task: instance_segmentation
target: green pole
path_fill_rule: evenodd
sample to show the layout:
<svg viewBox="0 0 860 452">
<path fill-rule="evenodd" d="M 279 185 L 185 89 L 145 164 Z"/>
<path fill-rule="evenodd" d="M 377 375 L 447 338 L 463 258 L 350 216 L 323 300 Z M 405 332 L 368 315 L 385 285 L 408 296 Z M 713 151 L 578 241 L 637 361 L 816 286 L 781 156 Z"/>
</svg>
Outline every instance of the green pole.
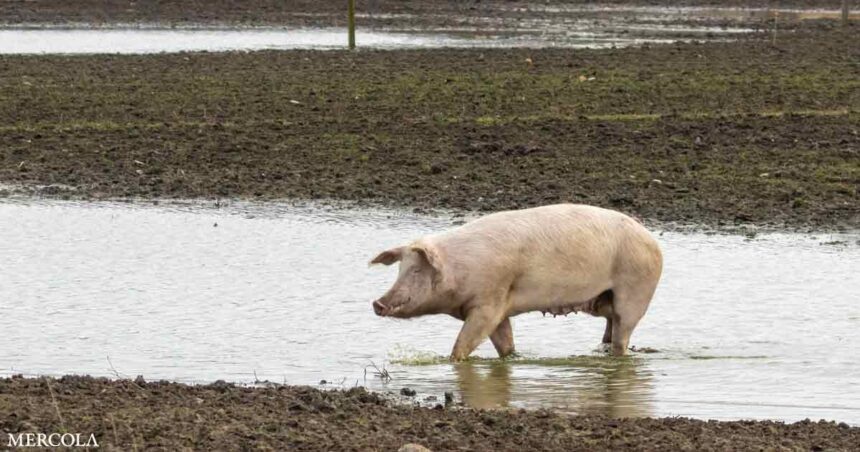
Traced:
<svg viewBox="0 0 860 452">
<path fill-rule="evenodd" d="M 848 25 L 849 17 L 849 11 L 848 0 L 842 0 L 842 15 L 841 13 L 842 19 L 842 23 L 843 27 Z"/>
<path fill-rule="evenodd" d="M 355 49 L 355 0 L 348 0 L 348 32 L 349 36 L 348 37 L 349 49 Z"/>
</svg>

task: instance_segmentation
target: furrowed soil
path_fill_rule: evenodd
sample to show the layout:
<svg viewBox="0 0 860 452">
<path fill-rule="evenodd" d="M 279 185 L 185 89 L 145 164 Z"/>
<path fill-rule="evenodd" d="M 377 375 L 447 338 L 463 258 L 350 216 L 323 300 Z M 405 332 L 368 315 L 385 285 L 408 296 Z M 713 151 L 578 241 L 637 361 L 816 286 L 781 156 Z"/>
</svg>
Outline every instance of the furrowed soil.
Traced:
<svg viewBox="0 0 860 452">
<path fill-rule="evenodd" d="M 844 28 L 829 22 L 807 22 L 779 36 L 775 46 L 768 35 L 752 35 L 735 42 L 689 43 L 607 50 L 533 49 L 452 49 L 381 51 L 267 51 L 248 53 L 199 53 L 134 56 L 0 56 L 0 180 L 7 195 L 24 186 L 52 196 L 100 199 L 122 197 L 163 198 L 340 199 L 421 209 L 440 208 L 487 211 L 561 202 L 579 202 L 615 208 L 647 219 L 711 225 L 746 223 L 794 228 L 860 227 L 860 49 L 857 24 Z"/>
<path fill-rule="evenodd" d="M 423 408 L 392 403 L 361 388 L 342 391 L 321 391 L 310 387 L 276 386 L 248 388 L 218 382 L 207 386 L 190 386 L 176 383 L 102 379 L 69 376 L 58 379 L 33 379 L 19 378 L 0 379 L 0 436 L 5 447 L 9 433 L 80 433 L 85 443 L 93 433 L 100 450 L 380 450 L 393 451 L 408 443 L 417 443 L 434 450 L 856 450 L 860 444 L 860 429 L 843 423 L 804 421 L 792 424 L 768 421 L 715 422 L 678 418 L 650 419 L 614 419 L 598 416 L 567 416 L 544 410 L 484 410 L 437 407 Z"/>
</svg>

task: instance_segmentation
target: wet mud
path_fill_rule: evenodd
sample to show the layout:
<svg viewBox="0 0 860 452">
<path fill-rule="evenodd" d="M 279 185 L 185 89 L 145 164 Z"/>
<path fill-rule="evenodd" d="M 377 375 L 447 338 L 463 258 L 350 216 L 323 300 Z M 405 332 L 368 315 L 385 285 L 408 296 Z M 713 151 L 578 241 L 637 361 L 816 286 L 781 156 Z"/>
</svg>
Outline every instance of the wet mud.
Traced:
<svg viewBox="0 0 860 452">
<path fill-rule="evenodd" d="M 750 35 L 735 42 L 689 43 L 608 50 L 520 49 L 451 49 L 387 51 L 306 51 L 128 56 L 1 56 L 0 66 L 0 195 L 23 191 L 51 196 L 95 199 L 134 198 L 336 199 L 419 209 L 498 210 L 561 202 L 581 202 L 618 209 L 646 219 L 720 226 L 741 223 L 793 228 L 855 228 L 860 226 L 860 106 L 858 26 L 815 23 L 779 37 L 775 46 L 768 35 Z"/>
<path fill-rule="evenodd" d="M 484 410 L 459 407 L 456 402 L 428 408 L 396 403 L 361 388 L 321 391 L 314 388 L 274 385 L 251 388 L 222 383 L 194 386 L 165 382 L 147 382 L 142 378 L 114 381 L 89 377 L 66 376 L 58 379 L 0 378 L 0 435 L 6 443 L 7 434 L 69 432 L 95 436 L 101 450 L 183 449 L 226 450 L 395 450 L 408 443 L 417 443 L 434 450 L 773 450 L 855 450 L 860 444 L 860 429 L 843 423 L 803 421 L 791 424 L 768 421 L 715 422 L 679 418 L 645 419 L 617 419 L 601 416 L 567 416 L 544 410 Z"/>
<path fill-rule="evenodd" d="M 206 1 L 172 0 L 153 2 L 130 2 L 123 0 L 96 1 L 92 0 L 42 0 L 5 2 L 0 3 L 0 22 L 8 24 L 66 24 L 70 23 L 107 24 L 160 23 L 170 25 L 260 25 L 317 27 L 346 26 L 346 7 L 344 3 L 306 0 L 279 1 L 275 0 L 248 0 L 240 2 L 225 0 Z M 781 0 L 778 4 L 765 0 L 613 0 L 609 1 L 577 0 L 555 1 L 551 3 L 515 0 L 442 0 L 399 1 L 395 0 L 374 0 L 357 3 L 358 26 L 374 28 L 427 29 L 474 27 L 481 29 L 497 27 L 501 23 L 507 28 L 516 28 L 518 21 L 540 21 L 545 24 L 566 16 L 566 11 L 577 9 L 579 17 L 599 19 L 605 18 L 607 8 L 643 7 L 666 8 L 692 7 L 703 8 L 760 8 L 838 10 L 841 6 L 840 0 Z M 755 24 L 769 17 L 697 18 L 696 23 L 707 22 L 717 25 L 726 25 L 740 21 Z M 685 19 L 676 17 L 666 22 L 685 23 Z"/>
</svg>

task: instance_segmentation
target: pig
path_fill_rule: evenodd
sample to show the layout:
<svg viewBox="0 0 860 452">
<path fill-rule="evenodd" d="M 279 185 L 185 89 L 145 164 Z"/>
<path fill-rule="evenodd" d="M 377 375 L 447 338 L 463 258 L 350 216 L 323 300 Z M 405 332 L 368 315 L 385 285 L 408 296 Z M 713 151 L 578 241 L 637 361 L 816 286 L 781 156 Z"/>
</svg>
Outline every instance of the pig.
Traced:
<svg viewBox="0 0 860 452">
<path fill-rule="evenodd" d="M 507 357 L 515 352 L 510 318 L 523 313 L 538 311 L 555 316 L 581 312 L 607 319 L 601 344 L 613 355 L 625 355 L 632 332 L 646 312 L 658 284 L 662 271 L 662 256 L 659 245 L 642 224 L 623 213 L 593 206 L 573 204 L 558 204 L 520 210 L 503 211 L 487 215 L 450 230 L 422 237 L 408 244 L 383 251 L 371 260 L 370 264 L 390 265 L 399 261 L 399 271 L 395 283 L 384 295 L 371 304 L 378 317 L 409 318 L 434 314 L 447 314 L 464 322 L 449 357 L 453 361 L 465 360 L 488 336 L 500 357 Z"/>
</svg>

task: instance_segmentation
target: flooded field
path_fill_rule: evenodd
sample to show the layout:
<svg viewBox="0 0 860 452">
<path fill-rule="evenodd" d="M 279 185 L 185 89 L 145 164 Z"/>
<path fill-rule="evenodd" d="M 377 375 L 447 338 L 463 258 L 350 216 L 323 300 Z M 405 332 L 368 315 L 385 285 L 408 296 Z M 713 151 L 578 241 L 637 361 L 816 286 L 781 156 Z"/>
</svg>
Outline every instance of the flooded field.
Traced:
<svg viewBox="0 0 860 452">
<path fill-rule="evenodd" d="M 120 28 L 116 29 L 0 29 L 0 54 L 82 54 L 105 53 L 138 54 L 189 51 L 245 51 L 269 49 L 341 49 L 346 47 L 347 29 L 200 29 Z M 600 47 L 621 46 L 649 42 L 673 42 L 666 39 L 616 36 L 608 33 L 583 32 L 568 36 L 563 40 L 549 40 L 527 34 L 485 35 L 467 35 L 452 33 L 382 32 L 362 31 L 357 33 L 357 41 L 361 47 L 380 49 L 424 48 L 445 47 L 455 48 L 470 47 L 502 48 L 563 46 L 568 47 Z"/>
<path fill-rule="evenodd" d="M 573 5 L 550 6 L 543 4 L 513 5 L 495 4 L 463 14 L 449 12 L 409 13 L 374 12 L 372 7 L 358 11 L 358 47 L 382 49 L 425 48 L 543 48 L 547 47 L 600 48 L 694 40 L 723 40 L 771 26 L 770 22 L 777 16 L 783 24 L 822 19 L 835 20 L 839 18 L 839 11 L 808 9 L 667 7 L 620 5 L 605 6 Z M 346 47 L 347 33 L 342 18 L 325 13 L 297 13 L 278 16 L 280 25 L 262 23 L 253 25 L 208 22 L 175 24 L 166 17 L 167 22 L 119 22 L 11 23 L 0 29 L 0 54 L 74 54 L 111 53 L 134 54 L 189 51 L 223 51 L 277 49 L 336 49 Z"/>
<path fill-rule="evenodd" d="M 16 200 L 0 201 L 0 309 L 0 374 L 134 376 L 190 382 L 266 380 L 331 387 L 366 386 L 373 390 L 398 392 L 404 387 L 415 389 L 419 400 L 451 391 L 469 405 L 481 407 L 553 407 L 570 413 L 597 413 L 621 416 L 687 416 L 710 418 L 834 419 L 860 425 L 860 369 L 854 345 L 860 334 L 860 279 L 860 234 L 818 235 L 763 234 L 753 237 L 666 232 L 659 236 L 666 260 L 664 276 L 651 309 L 631 341 L 635 347 L 657 350 L 623 359 L 606 358 L 594 352 L 603 331 L 603 319 L 580 316 L 553 318 L 530 313 L 513 319 L 517 346 L 523 358 L 499 363 L 490 344 L 483 344 L 475 362 L 452 366 L 445 360 L 459 328 L 459 321 L 439 316 L 406 321 L 377 318 L 369 302 L 388 288 L 395 276 L 394 268 L 367 268 L 367 261 L 378 251 L 428 232 L 450 227 L 461 218 L 287 204 L 157 205 Z M 373 364 L 390 372 L 390 382 L 377 378 Z"/>
<path fill-rule="evenodd" d="M 755 31 L 750 25 L 772 17 L 776 11 L 771 9 L 615 7 L 552 7 L 532 4 L 527 8 L 496 6 L 463 16 L 417 14 L 360 12 L 357 42 L 360 47 L 385 49 L 449 47 L 453 48 L 474 47 L 498 48 L 587 47 L 595 48 L 618 47 L 649 43 L 667 43 L 679 40 L 715 40 Z M 296 26 L 244 26 L 208 24 L 120 23 L 99 24 L 74 22 L 62 24 L 17 23 L 0 29 L 0 54 L 153 53 L 187 51 L 223 51 L 277 49 L 333 49 L 346 47 L 346 30 L 342 24 L 315 26 L 314 15 L 296 13 Z M 779 11 L 783 21 L 797 21 L 809 18 L 836 18 L 835 11 L 787 11 Z M 325 13 L 317 19 L 325 24 Z M 284 18 L 289 25 L 294 21 Z"/>
</svg>

